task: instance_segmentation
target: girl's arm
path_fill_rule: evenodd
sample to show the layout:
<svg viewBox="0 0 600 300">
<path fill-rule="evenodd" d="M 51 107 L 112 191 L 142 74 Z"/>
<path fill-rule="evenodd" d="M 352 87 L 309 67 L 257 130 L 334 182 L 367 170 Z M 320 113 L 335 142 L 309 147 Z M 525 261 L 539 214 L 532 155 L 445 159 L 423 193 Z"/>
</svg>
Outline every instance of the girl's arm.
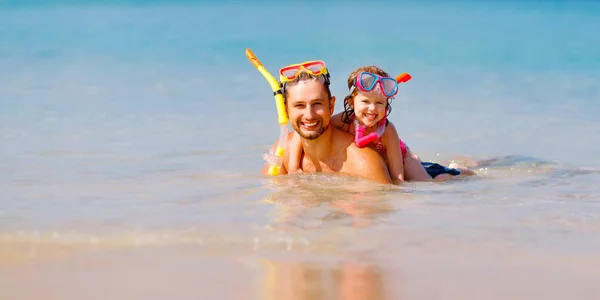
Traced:
<svg viewBox="0 0 600 300">
<path fill-rule="evenodd" d="M 388 168 L 390 173 L 390 176 L 394 184 L 400 184 L 404 182 L 405 173 L 402 152 L 400 148 L 400 141 L 396 130 L 391 122 L 386 128 L 384 133 L 382 137 L 382 141 L 387 150 L 386 152 Z"/>
<path fill-rule="evenodd" d="M 303 150 L 301 140 L 297 132 L 293 132 L 293 135 L 289 146 L 290 148 L 289 155 L 288 172 L 291 174 L 296 173 L 300 173 L 302 172 L 300 164 L 300 161 L 302 157 L 302 152 Z"/>
<path fill-rule="evenodd" d="M 345 129 L 344 127 L 349 125 L 342 122 L 341 115 L 343 114 L 339 113 L 334 115 L 331 117 L 331 125 L 336 128 L 346 131 L 347 127 Z"/>
<path fill-rule="evenodd" d="M 404 175 L 403 179 L 407 181 L 430 181 L 431 178 L 421 163 L 421 160 L 407 147 L 406 155 L 402 159 Z M 398 141 L 396 145 L 400 148 L 398 135 L 394 125 L 390 122 L 389 126 L 386 129 L 386 133 L 391 126 L 396 137 L 398 138 Z M 390 153 L 390 151 L 387 152 Z"/>
</svg>

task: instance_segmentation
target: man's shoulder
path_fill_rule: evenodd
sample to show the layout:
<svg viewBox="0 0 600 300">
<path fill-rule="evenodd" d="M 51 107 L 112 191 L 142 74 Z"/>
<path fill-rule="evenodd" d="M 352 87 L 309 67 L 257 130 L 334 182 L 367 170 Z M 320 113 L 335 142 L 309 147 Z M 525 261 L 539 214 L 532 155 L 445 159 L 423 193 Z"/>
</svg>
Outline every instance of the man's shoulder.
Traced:
<svg viewBox="0 0 600 300">
<path fill-rule="evenodd" d="M 390 179 L 387 166 L 382 156 L 374 149 L 367 147 L 362 148 L 358 147 L 353 143 L 346 149 L 347 159 L 344 169 L 345 168 L 347 172 L 356 174 L 383 183 L 391 183 L 391 179 Z"/>
<path fill-rule="evenodd" d="M 352 143 L 348 148 L 348 154 L 353 156 L 362 157 L 369 160 L 382 161 L 383 161 L 383 159 L 379 153 L 375 150 L 369 147 L 365 147 L 361 148 Z"/>
<path fill-rule="evenodd" d="M 370 160 L 374 160 L 381 159 L 381 156 L 374 150 L 368 147 L 361 148 L 355 145 L 354 138 L 351 134 L 333 127 L 333 129 L 336 135 L 336 141 L 341 147 L 345 148 L 346 152 L 349 157 L 364 157 Z"/>
<path fill-rule="evenodd" d="M 334 135 L 334 140 L 343 144 L 353 144 L 354 138 L 351 134 L 340 129 L 336 127 L 332 127 L 332 132 Z"/>
<path fill-rule="evenodd" d="M 378 152 L 368 147 L 362 148 L 357 147 L 354 143 L 354 136 L 346 132 L 333 128 L 333 132 L 335 136 L 335 143 L 341 152 L 337 154 L 345 157 L 341 172 L 364 177 L 382 183 L 391 183 L 385 162 Z"/>
</svg>

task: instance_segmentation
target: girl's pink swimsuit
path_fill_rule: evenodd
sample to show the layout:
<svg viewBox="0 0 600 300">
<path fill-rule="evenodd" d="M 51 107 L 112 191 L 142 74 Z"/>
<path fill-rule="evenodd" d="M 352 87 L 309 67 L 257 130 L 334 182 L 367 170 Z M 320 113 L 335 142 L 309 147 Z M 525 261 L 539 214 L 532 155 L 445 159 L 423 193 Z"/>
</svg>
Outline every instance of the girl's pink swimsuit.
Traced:
<svg viewBox="0 0 600 300">
<path fill-rule="evenodd" d="M 385 155 L 387 150 L 382 141 L 381 137 L 379 137 L 374 143 L 374 149 L 380 153 L 381 155 Z M 399 138 L 399 143 L 401 150 L 403 160 L 407 153 L 407 147 L 405 143 Z M 347 128 L 344 128 L 346 132 L 350 133 L 351 125 L 352 124 L 348 124 Z M 353 115 L 352 120 L 353 122 L 354 117 Z M 345 124 L 344 127 L 346 127 Z"/>
<path fill-rule="evenodd" d="M 421 164 L 431 178 L 434 178 L 441 174 L 448 174 L 456 176 L 461 174 L 460 170 L 443 166 L 437 163 L 429 162 L 421 162 Z M 386 155 L 386 149 L 380 136 L 374 143 L 374 149 L 382 155 Z M 401 150 L 402 156 L 402 160 L 404 163 L 404 158 L 407 154 L 407 147 L 405 143 L 399 138 L 399 142 Z M 346 132 L 350 133 L 351 124 L 349 124 L 345 129 Z"/>
</svg>

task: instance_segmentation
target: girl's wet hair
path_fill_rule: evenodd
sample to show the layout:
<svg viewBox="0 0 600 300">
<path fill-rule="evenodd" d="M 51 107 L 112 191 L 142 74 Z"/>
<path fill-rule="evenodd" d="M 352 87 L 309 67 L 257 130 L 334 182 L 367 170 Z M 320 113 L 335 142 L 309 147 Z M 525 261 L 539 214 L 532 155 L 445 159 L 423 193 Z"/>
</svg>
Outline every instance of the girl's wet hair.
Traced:
<svg viewBox="0 0 600 300">
<path fill-rule="evenodd" d="M 292 81 L 281 84 L 281 90 L 284 97 L 284 100 L 287 104 L 287 90 L 289 87 L 297 85 L 300 82 L 315 80 L 323 83 L 325 87 L 328 97 L 328 99 L 331 99 L 331 95 L 330 84 L 329 76 L 321 75 L 314 76 L 310 74 L 303 70 L 299 72 L 298 76 Z"/>
<path fill-rule="evenodd" d="M 360 92 L 358 88 L 351 89 L 354 87 L 357 76 L 362 72 L 370 72 L 370 73 L 385 77 L 389 77 L 389 74 L 376 66 L 363 66 L 356 69 L 349 75 L 347 83 L 349 88 L 352 92 L 344 98 L 344 110 L 341 116 L 342 122 L 348 124 L 352 124 L 352 118 L 354 114 L 354 110 L 350 105 L 354 100 L 355 96 Z M 386 109 L 387 112 L 385 117 L 387 118 L 391 112 L 391 102 L 392 98 L 387 98 Z"/>
</svg>

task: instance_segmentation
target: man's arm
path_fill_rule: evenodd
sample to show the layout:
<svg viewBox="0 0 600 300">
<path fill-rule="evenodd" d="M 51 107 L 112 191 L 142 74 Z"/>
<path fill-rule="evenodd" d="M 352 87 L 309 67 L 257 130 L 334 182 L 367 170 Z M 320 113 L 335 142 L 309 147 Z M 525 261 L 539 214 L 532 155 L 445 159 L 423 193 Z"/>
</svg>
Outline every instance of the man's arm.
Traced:
<svg viewBox="0 0 600 300">
<path fill-rule="evenodd" d="M 283 162 L 280 170 L 280 174 L 285 175 L 283 174 L 288 174 L 286 167 L 287 163 L 286 162 L 288 158 L 289 154 L 289 152 L 287 148 L 284 153 L 283 160 Z M 266 162 L 261 172 L 262 175 L 268 175 L 268 171 L 270 167 L 269 163 L 267 162 Z M 274 153 L 278 145 L 279 141 L 279 139 L 277 139 L 274 143 L 271 148 L 272 153 Z M 288 133 L 288 148 L 290 144 L 290 139 L 292 138 L 293 134 L 293 132 L 289 132 L 291 133 Z"/>
</svg>

